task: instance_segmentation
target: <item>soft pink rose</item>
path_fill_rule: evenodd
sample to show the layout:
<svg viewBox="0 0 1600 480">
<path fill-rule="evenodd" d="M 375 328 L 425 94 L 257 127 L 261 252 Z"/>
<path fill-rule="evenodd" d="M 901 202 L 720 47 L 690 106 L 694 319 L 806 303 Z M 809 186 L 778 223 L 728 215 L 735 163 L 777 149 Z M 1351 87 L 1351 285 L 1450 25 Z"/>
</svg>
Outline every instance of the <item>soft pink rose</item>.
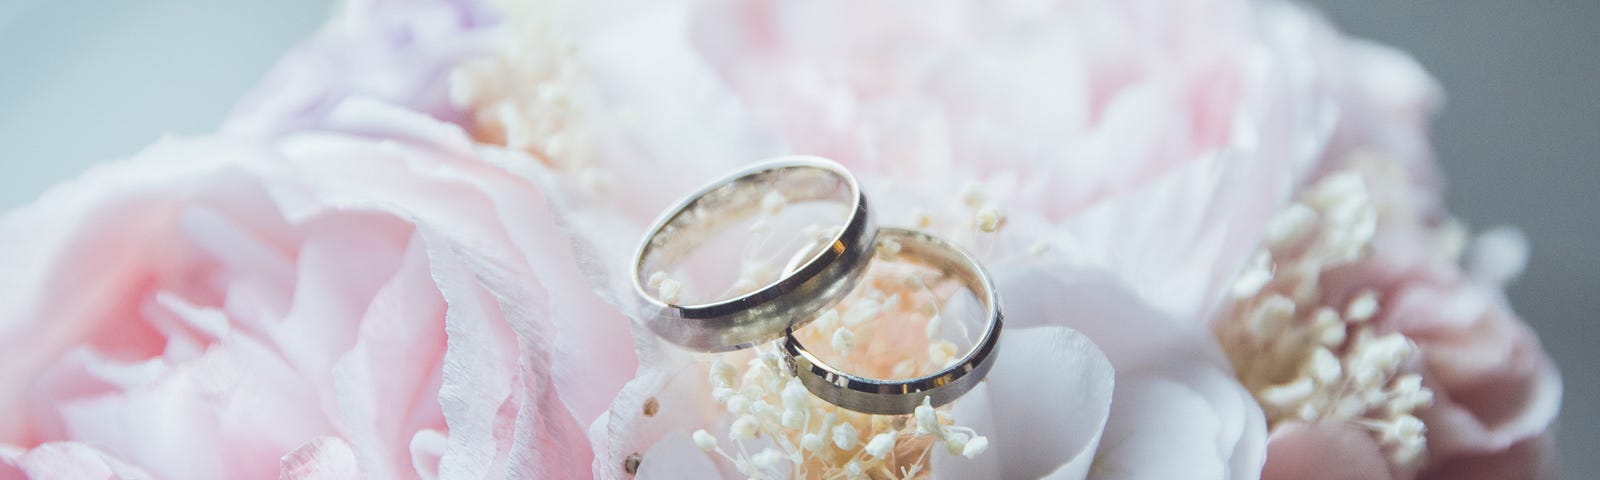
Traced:
<svg viewBox="0 0 1600 480">
<path fill-rule="evenodd" d="M 351 101 L 329 112 L 326 126 L 362 135 L 328 132 L 291 135 L 271 143 L 225 137 L 165 141 L 130 159 L 106 164 L 0 219 L 0 266 L 0 478 L 99 476 L 178 478 L 480 478 L 569 478 L 589 476 L 591 455 L 584 432 L 634 370 L 625 320 L 586 289 L 544 198 L 527 183 L 483 159 L 506 154 L 479 150 L 458 128 L 374 102 Z"/>
</svg>

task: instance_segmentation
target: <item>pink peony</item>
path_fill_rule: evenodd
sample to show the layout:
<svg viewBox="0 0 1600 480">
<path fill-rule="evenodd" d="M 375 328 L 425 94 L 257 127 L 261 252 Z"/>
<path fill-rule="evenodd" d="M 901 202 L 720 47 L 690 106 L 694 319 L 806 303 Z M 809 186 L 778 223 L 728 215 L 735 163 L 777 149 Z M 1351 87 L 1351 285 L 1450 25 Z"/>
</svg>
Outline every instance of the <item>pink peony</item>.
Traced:
<svg viewBox="0 0 1600 480">
<path fill-rule="evenodd" d="M 1329 88 L 1341 108 L 1332 140 L 1319 159 L 1312 186 L 1301 191 L 1302 202 L 1279 216 L 1268 233 L 1261 259 L 1241 280 L 1241 286 L 1268 282 L 1263 290 L 1219 320 L 1217 328 L 1245 382 L 1263 401 L 1272 429 L 1264 478 L 1545 478 L 1554 474 L 1547 433 L 1559 407 L 1560 377 L 1531 331 L 1510 310 L 1499 290 L 1527 255 L 1517 241 L 1491 241 L 1471 258 L 1471 276 L 1456 265 L 1467 238 L 1443 209 L 1440 176 L 1427 142 L 1428 119 L 1441 100 L 1439 88 L 1415 62 L 1392 50 L 1356 41 L 1339 47 L 1338 34 L 1327 27 L 1308 23 L 1309 58 L 1347 74 L 1330 78 Z M 1371 361 L 1361 360 L 1363 342 L 1356 339 L 1363 331 L 1401 347 L 1382 375 L 1367 378 L 1375 388 L 1325 389 L 1320 380 L 1309 398 L 1293 398 L 1290 379 L 1316 377 L 1315 348 L 1320 341 L 1339 362 L 1337 379 L 1370 374 Z M 1292 306 L 1290 323 L 1261 322 L 1282 305 Z M 1353 315 L 1367 319 L 1343 327 L 1336 319 Z M 1322 395 L 1333 392 L 1344 398 L 1335 402 Z"/>
<path fill-rule="evenodd" d="M 1344 162 L 1345 170 L 1323 179 L 1277 220 L 1257 263 L 1236 286 L 1237 301 L 1215 326 L 1247 386 L 1262 402 L 1272 426 L 1264 479 L 1415 478 L 1548 478 L 1555 474 L 1547 434 L 1560 406 L 1561 378 L 1531 330 L 1506 305 L 1501 289 L 1525 259 L 1525 246 L 1514 231 L 1501 230 L 1481 237 L 1465 272 L 1457 263 L 1466 243 L 1462 227 L 1443 218 L 1437 203 L 1403 166 L 1373 157 L 1357 156 Z"/>
<path fill-rule="evenodd" d="M 321 478 L 479 477 L 568 478 L 590 476 L 584 427 L 599 415 L 635 366 L 625 321 L 575 280 L 579 275 L 541 194 L 493 164 L 459 130 L 420 115 L 371 102 L 353 101 L 331 111 L 325 124 L 368 136 L 332 132 L 295 135 L 268 144 L 228 137 L 165 141 L 128 160 L 106 164 L 0 220 L 5 275 L 0 306 L 0 478 L 98 476 L 108 472 L 132 478 Z"/>
<path fill-rule="evenodd" d="M 1515 234 L 1504 231 L 1485 233 L 1468 256 L 1470 270 L 1464 270 L 1431 246 L 1443 243 L 1459 243 L 1452 228 L 1407 223 L 1406 208 L 1394 208 L 1395 216 L 1380 224 L 1371 259 L 1329 272 L 1325 279 L 1330 296 L 1350 296 L 1362 291 L 1374 291 L 1381 307 L 1373 319 L 1376 330 L 1398 332 L 1417 344 L 1416 368 L 1433 394 L 1433 403 L 1416 414 L 1427 427 L 1429 458 L 1417 477 L 1428 479 L 1491 478 L 1553 478 L 1554 460 L 1547 436 L 1558 412 L 1562 388 L 1559 375 L 1533 331 L 1516 316 L 1504 299 L 1503 284 L 1520 271 L 1525 246 Z"/>
</svg>

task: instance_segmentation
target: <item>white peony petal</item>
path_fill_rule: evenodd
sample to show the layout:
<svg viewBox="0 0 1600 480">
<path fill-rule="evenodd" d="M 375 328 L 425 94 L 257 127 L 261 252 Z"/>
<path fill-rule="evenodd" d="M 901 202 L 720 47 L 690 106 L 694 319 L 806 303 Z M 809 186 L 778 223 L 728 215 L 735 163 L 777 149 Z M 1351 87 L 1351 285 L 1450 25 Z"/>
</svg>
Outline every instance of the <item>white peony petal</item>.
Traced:
<svg viewBox="0 0 1600 480">
<path fill-rule="evenodd" d="M 640 457 L 641 462 L 634 478 L 639 480 L 692 478 L 710 480 L 722 478 L 713 461 L 720 461 L 720 458 L 713 459 L 712 455 L 697 448 L 690 436 L 679 429 L 665 435 Z"/>
<path fill-rule="evenodd" d="M 999 358 L 988 376 L 981 394 L 976 390 L 956 403 L 952 415 L 958 424 L 969 426 L 990 439 L 990 448 L 976 459 L 952 458 L 942 449 L 934 449 L 933 472 L 941 478 L 1037 478 L 1070 479 L 1081 478 L 1088 473 L 1111 407 L 1114 380 L 1110 363 L 1086 336 L 1061 326 L 1007 329 L 1002 336 Z"/>
<path fill-rule="evenodd" d="M 1064 222 L 1061 230 L 1072 237 L 1083 255 L 1134 289 L 1147 302 L 1197 327 L 1221 301 L 1233 278 L 1246 264 L 1270 218 L 1287 198 L 1291 179 L 1281 167 L 1248 158 L 1213 156 L 1186 165 L 1159 179 L 1129 189 L 1088 208 Z M 1216 219 L 1211 212 L 1228 211 L 1226 219 Z"/>
<path fill-rule="evenodd" d="M 996 270 L 997 287 L 1007 294 L 1008 321 L 1014 325 L 1066 325 L 1080 330 L 1102 348 L 1117 372 L 1117 394 L 1100 453 L 1106 464 L 1097 463 L 1096 470 L 1114 478 L 1161 478 L 1163 473 L 1186 463 L 1164 463 L 1150 458 L 1208 459 L 1213 468 L 1207 471 L 1199 464 L 1185 475 L 1196 478 L 1247 479 L 1258 473 L 1265 456 L 1265 420 L 1258 406 L 1232 375 L 1232 370 L 1209 331 L 1172 318 L 1104 272 L 1075 268 L 1047 256 L 1033 264 Z M 1170 418 L 1165 409 L 1186 411 L 1201 417 Z"/>
<path fill-rule="evenodd" d="M 1238 478 L 1244 475 L 1230 476 L 1230 459 L 1219 456 L 1216 450 L 1208 448 L 1181 448 L 1186 445 L 1211 445 L 1216 443 L 1216 432 L 1222 430 L 1222 419 L 1204 396 L 1182 384 L 1164 379 L 1135 377 L 1118 383 L 1111 419 L 1108 423 L 1103 441 L 1106 446 L 1095 463 L 1095 479 L 1169 479 L 1174 478 L 1215 479 Z"/>
</svg>

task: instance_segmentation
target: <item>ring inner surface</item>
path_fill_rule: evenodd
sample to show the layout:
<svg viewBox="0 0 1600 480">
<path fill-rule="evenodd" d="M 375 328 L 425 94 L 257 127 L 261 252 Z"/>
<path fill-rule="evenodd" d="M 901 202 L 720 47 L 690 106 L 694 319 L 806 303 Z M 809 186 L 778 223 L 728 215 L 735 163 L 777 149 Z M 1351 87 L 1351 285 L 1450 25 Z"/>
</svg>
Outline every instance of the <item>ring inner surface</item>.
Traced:
<svg viewBox="0 0 1600 480">
<path fill-rule="evenodd" d="M 855 206 L 858 194 L 854 191 L 849 180 L 838 172 L 812 166 L 783 166 L 749 174 L 705 191 L 678 211 L 654 232 L 641 255 L 635 273 L 635 281 L 644 286 L 655 272 L 673 272 L 715 236 L 762 213 L 764 200 L 775 191 L 788 204 L 825 201 L 848 207 Z M 764 290 L 794 273 L 786 271 L 750 292 L 738 292 L 733 298 L 715 298 L 707 301 L 685 305 L 690 308 L 730 302 Z M 820 253 L 820 248 L 809 248 L 805 253 L 807 262 L 814 261 Z M 828 226 L 834 237 L 845 226 L 841 223 Z M 646 290 L 653 296 L 657 292 Z"/>
<path fill-rule="evenodd" d="M 984 277 L 964 253 L 921 233 L 885 228 L 879 232 L 878 254 L 855 292 L 834 309 L 839 322 L 825 321 L 794 330 L 795 341 L 822 366 L 862 382 L 892 384 L 930 376 L 967 362 L 987 340 L 994 310 Z M 848 330 L 853 342 L 835 342 L 839 329 Z M 894 242 L 897 254 L 884 254 L 884 242 Z M 848 347 L 849 352 L 838 352 L 839 347 Z"/>
</svg>

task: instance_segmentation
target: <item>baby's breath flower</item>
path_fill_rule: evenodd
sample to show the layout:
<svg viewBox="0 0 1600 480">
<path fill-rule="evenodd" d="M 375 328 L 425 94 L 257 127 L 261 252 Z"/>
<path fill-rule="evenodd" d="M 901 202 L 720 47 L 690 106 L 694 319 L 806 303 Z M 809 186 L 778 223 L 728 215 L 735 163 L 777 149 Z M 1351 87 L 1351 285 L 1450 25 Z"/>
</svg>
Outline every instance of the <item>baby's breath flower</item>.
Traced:
<svg viewBox="0 0 1600 480">
<path fill-rule="evenodd" d="M 662 278 L 658 285 L 658 296 L 662 302 L 669 304 L 675 304 L 680 300 L 679 296 L 682 290 L 681 283 L 670 278 Z"/>
<path fill-rule="evenodd" d="M 1318 215 L 1315 209 L 1301 203 L 1295 203 L 1279 214 L 1272 221 L 1268 227 L 1266 244 L 1269 250 L 1280 251 L 1298 244 L 1310 237 L 1317 227 Z"/>
<path fill-rule="evenodd" d="M 964 434 L 951 432 L 944 435 L 944 444 L 947 452 L 952 455 L 961 455 L 964 451 L 969 440 L 968 436 Z"/>
<path fill-rule="evenodd" d="M 754 438 L 758 429 L 755 417 L 748 415 L 741 415 L 730 427 L 730 436 L 736 439 L 747 439 Z"/>
<path fill-rule="evenodd" d="M 710 432 L 698 431 L 692 436 L 697 446 L 727 459 L 746 477 L 763 479 L 784 478 L 869 478 L 909 479 L 927 476 L 928 452 L 943 445 L 954 455 L 969 453 L 969 440 L 978 436 L 971 429 L 957 426 L 925 397 L 912 418 L 858 414 L 816 399 L 790 368 L 775 347 L 761 346 L 751 350 L 719 354 L 706 365 L 711 394 L 732 418 L 727 431 L 738 451 L 724 451 Z M 863 287 L 840 306 L 822 311 L 805 329 L 795 331 L 805 342 L 832 343 L 834 355 L 849 358 L 863 335 L 883 335 L 876 330 L 903 320 L 931 324 L 923 333 L 936 337 L 942 323 L 937 306 L 924 303 L 932 291 L 916 272 L 893 269 L 862 281 Z M 927 341 L 937 360 L 914 354 L 897 360 L 862 355 L 843 365 L 883 373 L 890 371 L 900 379 L 945 366 L 957 353 L 954 343 L 928 337 Z M 918 455 L 896 455 L 896 449 L 915 444 L 924 450 Z M 758 436 L 761 451 L 746 450 Z M 970 447 L 972 456 L 981 453 L 987 446 Z M 904 443 L 900 437 L 919 437 L 916 442 Z"/>
<path fill-rule="evenodd" d="M 969 207 L 978 207 L 984 203 L 986 197 L 981 186 L 976 181 L 963 184 L 960 191 L 960 195 L 963 203 Z"/>
<path fill-rule="evenodd" d="M 850 304 L 850 306 L 841 317 L 843 324 L 848 327 L 854 327 L 859 325 L 866 320 L 876 316 L 884 310 L 884 305 L 876 299 L 870 298 L 862 298 Z"/>
<path fill-rule="evenodd" d="M 786 383 L 781 393 L 783 405 L 785 409 L 798 411 L 806 409 L 809 406 L 811 395 L 805 388 L 801 381 L 796 377 L 791 377 Z"/>
<path fill-rule="evenodd" d="M 762 468 L 771 468 L 777 465 L 784 460 L 784 454 L 773 448 L 766 448 L 754 455 L 752 459 L 755 465 Z"/>
<path fill-rule="evenodd" d="M 710 366 L 710 381 L 713 386 L 719 388 L 731 388 L 737 373 L 734 367 L 721 359 L 717 359 L 712 362 Z"/>
<path fill-rule="evenodd" d="M 931 397 L 924 397 L 922 403 L 914 410 L 914 414 L 916 421 L 916 433 L 920 435 L 935 435 L 941 433 L 941 428 L 934 409 L 931 405 Z"/>
<path fill-rule="evenodd" d="M 831 346 L 842 356 L 848 356 L 848 351 L 854 347 L 854 335 L 849 329 L 843 328 L 839 328 L 832 337 Z"/>
<path fill-rule="evenodd" d="M 884 458 L 893 449 L 895 442 L 895 434 L 886 432 L 874 436 L 868 443 L 865 448 L 866 453 L 875 458 Z"/>
<path fill-rule="evenodd" d="M 847 477 L 851 479 L 863 478 L 865 476 L 865 472 L 860 462 L 852 460 L 853 461 L 848 462 L 844 468 L 844 472 Z"/>
<path fill-rule="evenodd" d="M 912 376 L 916 369 L 916 365 L 912 360 L 908 359 L 896 363 L 892 370 L 892 375 L 896 378 L 906 378 Z"/>
<path fill-rule="evenodd" d="M 837 329 L 839 325 L 840 319 L 838 312 L 832 309 L 827 309 L 814 320 L 812 324 L 813 327 L 820 330 L 831 331 Z"/>
<path fill-rule="evenodd" d="M 1378 308 L 1376 293 L 1371 291 L 1366 291 L 1359 295 L 1348 304 L 1345 311 L 1345 317 L 1354 322 L 1363 322 L 1371 318 L 1376 312 Z"/>
<path fill-rule="evenodd" d="M 788 203 L 788 199 L 781 193 L 775 190 L 770 190 L 761 199 L 761 207 L 763 215 L 770 217 L 775 216 L 780 213 Z"/>
<path fill-rule="evenodd" d="M 701 449 L 705 451 L 711 451 L 717 448 L 717 440 L 704 429 L 699 429 L 694 432 L 692 437 L 696 445 Z"/>
<path fill-rule="evenodd" d="M 1234 281 L 1232 288 L 1233 296 L 1242 298 L 1253 296 L 1272 279 L 1271 258 L 1268 252 L 1262 251 L 1256 253 L 1245 268 Z"/>
<path fill-rule="evenodd" d="M 823 420 L 822 428 L 827 429 L 840 423 L 841 419 L 838 413 L 830 411 L 824 415 Z"/>
<path fill-rule="evenodd" d="M 746 396 L 742 395 L 736 395 L 729 398 L 726 405 L 728 412 L 734 414 L 744 414 L 749 406 L 749 402 Z"/>
<path fill-rule="evenodd" d="M 891 239 L 886 239 L 881 241 L 878 247 L 877 252 L 882 255 L 892 257 L 899 254 L 903 246 L 898 241 Z"/>
<path fill-rule="evenodd" d="M 990 204 L 978 209 L 974 218 L 974 224 L 976 228 L 984 232 L 994 232 L 1000 229 L 1006 220 L 1004 215 L 997 206 Z"/>
<path fill-rule="evenodd" d="M 1380 433 L 1382 441 L 1386 443 L 1396 443 L 1404 439 L 1419 437 L 1426 431 L 1423 422 L 1414 416 L 1410 415 L 1399 415 L 1392 419 L 1381 427 Z"/>
<path fill-rule="evenodd" d="M 834 445 L 838 448 L 844 450 L 850 450 L 854 448 L 858 440 L 858 432 L 851 423 L 843 423 L 833 428 L 831 437 Z"/>
<path fill-rule="evenodd" d="M 931 343 L 928 348 L 929 359 L 932 364 L 942 367 L 953 361 L 958 353 L 958 349 L 954 343 L 946 340 L 938 340 Z"/>
<path fill-rule="evenodd" d="M 1338 380 L 1342 372 L 1342 367 L 1337 357 L 1327 348 L 1316 348 L 1306 368 L 1312 379 L 1321 384 L 1330 384 Z"/>
<path fill-rule="evenodd" d="M 967 441 L 960 454 L 969 459 L 974 458 L 987 450 L 989 443 L 986 437 L 982 436 L 977 436 Z"/>
<path fill-rule="evenodd" d="M 785 428 L 800 428 L 804 422 L 804 415 L 801 411 L 791 409 L 783 411 L 781 423 Z"/>
<path fill-rule="evenodd" d="M 801 441 L 801 446 L 804 450 L 812 452 L 820 452 L 825 445 L 822 435 L 815 433 L 808 433 L 803 435 Z"/>
</svg>

